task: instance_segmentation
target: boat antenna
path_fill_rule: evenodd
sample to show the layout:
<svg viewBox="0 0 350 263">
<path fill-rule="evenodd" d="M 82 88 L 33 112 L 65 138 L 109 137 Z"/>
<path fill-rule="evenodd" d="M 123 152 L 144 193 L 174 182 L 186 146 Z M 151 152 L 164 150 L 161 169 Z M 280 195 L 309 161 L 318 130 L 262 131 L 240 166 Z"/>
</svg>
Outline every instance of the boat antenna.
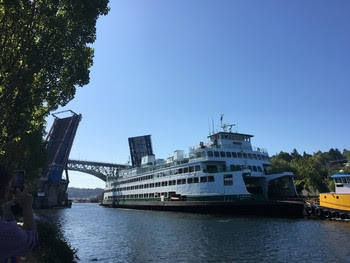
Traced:
<svg viewBox="0 0 350 263">
<path fill-rule="evenodd" d="M 214 118 L 212 116 L 212 131 L 214 134 Z"/>
<path fill-rule="evenodd" d="M 210 119 L 208 117 L 208 124 L 209 136 L 211 134 L 210 125 Z"/>
</svg>

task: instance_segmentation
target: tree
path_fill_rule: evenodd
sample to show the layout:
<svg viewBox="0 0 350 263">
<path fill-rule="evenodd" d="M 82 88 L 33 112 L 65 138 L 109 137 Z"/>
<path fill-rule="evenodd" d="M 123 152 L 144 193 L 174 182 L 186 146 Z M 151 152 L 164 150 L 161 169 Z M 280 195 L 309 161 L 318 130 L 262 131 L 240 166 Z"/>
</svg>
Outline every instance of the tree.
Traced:
<svg viewBox="0 0 350 263">
<path fill-rule="evenodd" d="M 295 178 L 295 183 L 298 191 L 301 192 L 304 188 L 310 192 L 315 193 L 318 191 L 323 192 L 328 191 L 327 186 L 327 179 L 329 182 L 327 166 L 329 162 L 329 153 L 327 152 L 323 153 L 320 151 L 311 155 L 304 152 L 302 157 L 295 148 L 290 155 L 289 153 L 282 152 L 276 156 L 272 156 L 271 159 L 272 166 L 271 171 L 274 172 L 293 171 Z"/>
<path fill-rule="evenodd" d="M 27 139 L 43 136 L 45 117 L 59 106 L 65 105 L 74 98 L 76 87 L 86 85 L 89 81 L 89 69 L 92 64 L 93 50 L 89 45 L 96 40 L 96 23 L 98 16 L 108 14 L 108 0 L 6 0 L 0 0 L 0 116 L 0 161 L 5 162 L 10 167 L 16 166 L 13 159 L 23 158 L 29 160 L 28 154 L 33 146 Z"/>
<path fill-rule="evenodd" d="M 341 153 L 337 148 L 335 149 L 331 148 L 328 153 L 328 154 L 330 161 L 333 161 L 340 160 L 344 159 L 344 157 Z"/>
<path fill-rule="evenodd" d="M 344 148 L 343 155 L 345 158 L 346 160 L 347 158 L 347 162 L 350 163 L 350 151 L 345 149 Z"/>
<path fill-rule="evenodd" d="M 295 148 L 294 148 L 290 155 L 291 155 L 291 156 L 293 160 L 297 160 L 301 159 L 301 156 Z"/>
<path fill-rule="evenodd" d="M 281 151 L 277 156 L 279 159 L 282 159 L 286 161 L 286 162 L 290 162 L 292 159 L 292 157 L 289 153 Z"/>
</svg>

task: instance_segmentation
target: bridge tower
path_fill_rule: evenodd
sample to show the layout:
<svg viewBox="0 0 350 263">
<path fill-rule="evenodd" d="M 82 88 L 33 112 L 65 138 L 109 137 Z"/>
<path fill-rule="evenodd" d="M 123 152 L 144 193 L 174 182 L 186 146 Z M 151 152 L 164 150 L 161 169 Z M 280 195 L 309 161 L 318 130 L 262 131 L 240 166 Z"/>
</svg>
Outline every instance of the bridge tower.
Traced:
<svg viewBox="0 0 350 263">
<path fill-rule="evenodd" d="M 37 187 L 37 196 L 35 199 L 35 208 L 49 208 L 69 205 L 67 193 L 67 189 L 69 182 L 69 178 L 67 168 L 68 159 L 78 126 L 82 116 L 81 114 L 77 114 L 72 111 L 67 111 L 71 113 L 71 117 L 60 118 L 56 115 L 64 112 L 53 114 L 55 118 L 52 126 L 46 138 L 48 150 L 48 162 L 47 166 L 43 168 L 42 175 Z"/>
</svg>

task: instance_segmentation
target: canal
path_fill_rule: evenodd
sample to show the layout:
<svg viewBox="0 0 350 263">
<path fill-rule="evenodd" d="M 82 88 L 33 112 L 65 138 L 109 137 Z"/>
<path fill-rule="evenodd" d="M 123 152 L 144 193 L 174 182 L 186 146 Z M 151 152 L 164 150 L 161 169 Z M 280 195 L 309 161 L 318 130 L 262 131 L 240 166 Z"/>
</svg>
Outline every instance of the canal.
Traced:
<svg viewBox="0 0 350 263">
<path fill-rule="evenodd" d="M 59 224 L 65 236 L 72 246 L 78 250 L 78 256 L 82 262 L 227 262 L 350 262 L 350 222 L 258 217 L 208 215 L 150 211 L 105 208 L 95 204 L 82 204 L 74 203 L 71 209 L 43 210 L 36 213 Z"/>
</svg>

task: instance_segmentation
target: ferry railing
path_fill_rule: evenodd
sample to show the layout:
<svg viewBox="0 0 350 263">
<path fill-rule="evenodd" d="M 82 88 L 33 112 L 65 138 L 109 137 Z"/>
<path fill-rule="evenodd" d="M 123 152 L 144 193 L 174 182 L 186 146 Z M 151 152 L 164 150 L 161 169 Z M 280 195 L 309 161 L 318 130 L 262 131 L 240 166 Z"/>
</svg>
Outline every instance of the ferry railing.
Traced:
<svg viewBox="0 0 350 263">
<path fill-rule="evenodd" d="M 267 149 L 260 147 L 252 147 L 253 151 L 257 151 L 261 153 L 267 154 L 267 152 L 268 154 Z"/>
</svg>

